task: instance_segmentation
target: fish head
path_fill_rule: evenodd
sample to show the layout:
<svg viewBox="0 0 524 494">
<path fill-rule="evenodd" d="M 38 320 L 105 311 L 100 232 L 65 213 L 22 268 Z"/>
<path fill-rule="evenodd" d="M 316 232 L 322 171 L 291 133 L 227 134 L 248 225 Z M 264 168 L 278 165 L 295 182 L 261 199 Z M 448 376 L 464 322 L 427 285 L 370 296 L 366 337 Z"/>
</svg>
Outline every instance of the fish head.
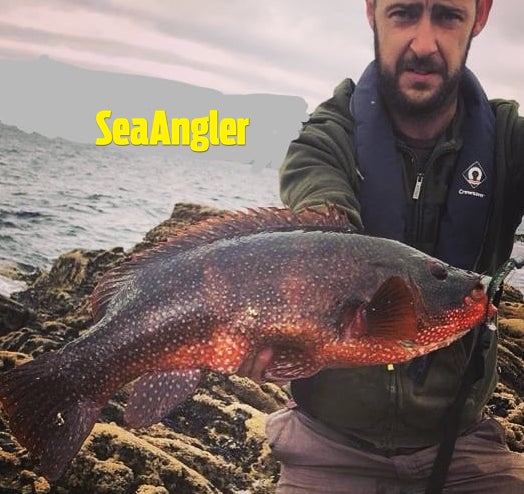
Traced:
<svg viewBox="0 0 524 494">
<path fill-rule="evenodd" d="M 495 315 L 496 310 L 489 300 L 481 276 L 477 273 L 454 267 L 434 258 L 428 257 L 419 262 L 410 272 L 409 283 L 413 294 L 417 317 L 417 331 L 416 342 L 425 345 L 433 346 L 439 348 L 448 344 L 462 336 L 472 328 Z"/>
<path fill-rule="evenodd" d="M 369 365 L 404 362 L 449 345 L 495 313 L 482 284 L 480 275 L 453 267 L 417 251 L 412 256 L 394 259 L 389 262 L 394 268 L 381 273 L 373 290 L 371 298 L 360 303 L 347 303 L 340 312 L 337 339 L 326 346 L 326 353 L 337 366 L 354 365 Z"/>
</svg>

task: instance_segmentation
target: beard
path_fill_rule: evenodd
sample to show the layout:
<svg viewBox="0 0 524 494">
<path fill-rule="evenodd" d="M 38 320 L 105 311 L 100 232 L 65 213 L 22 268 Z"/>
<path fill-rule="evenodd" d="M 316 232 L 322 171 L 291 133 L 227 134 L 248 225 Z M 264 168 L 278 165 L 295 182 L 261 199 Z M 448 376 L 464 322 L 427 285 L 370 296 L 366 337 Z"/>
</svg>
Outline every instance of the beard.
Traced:
<svg viewBox="0 0 524 494">
<path fill-rule="evenodd" d="M 465 69 L 467 57 L 473 36 L 470 36 L 464 56 L 457 70 L 450 74 L 445 61 L 432 55 L 420 57 L 411 52 L 406 52 L 397 61 L 393 73 L 385 68 L 381 60 L 378 36 L 375 28 L 375 57 L 378 63 L 379 73 L 379 90 L 388 107 L 400 114 L 409 117 L 416 117 L 420 118 L 429 117 L 436 114 L 454 100 L 458 93 L 458 89 Z M 404 71 L 410 70 L 423 71 L 440 75 L 442 79 L 440 86 L 427 98 L 419 100 L 412 99 L 400 89 L 400 77 Z M 423 84 L 419 88 L 415 84 L 414 89 L 424 90 Z"/>
</svg>

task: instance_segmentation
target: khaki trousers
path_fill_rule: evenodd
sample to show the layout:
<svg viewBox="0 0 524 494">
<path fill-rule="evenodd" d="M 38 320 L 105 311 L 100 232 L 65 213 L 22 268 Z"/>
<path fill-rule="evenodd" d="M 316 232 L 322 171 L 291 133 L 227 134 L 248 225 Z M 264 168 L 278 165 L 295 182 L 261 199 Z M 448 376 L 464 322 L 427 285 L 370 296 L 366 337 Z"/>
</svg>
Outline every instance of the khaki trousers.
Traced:
<svg viewBox="0 0 524 494">
<path fill-rule="evenodd" d="M 375 454 L 344 444 L 344 439 L 337 441 L 333 431 L 326 435 L 321 424 L 295 409 L 285 409 L 269 415 L 266 428 L 270 446 L 276 459 L 281 462 L 281 472 L 276 494 L 423 494 L 438 448 L 434 446 L 405 455 L 385 456 Z M 524 455 L 510 451 L 506 445 L 503 428 L 494 418 L 485 418 L 468 434 L 458 438 L 448 474 L 444 492 L 456 494 L 524 494 Z"/>
</svg>

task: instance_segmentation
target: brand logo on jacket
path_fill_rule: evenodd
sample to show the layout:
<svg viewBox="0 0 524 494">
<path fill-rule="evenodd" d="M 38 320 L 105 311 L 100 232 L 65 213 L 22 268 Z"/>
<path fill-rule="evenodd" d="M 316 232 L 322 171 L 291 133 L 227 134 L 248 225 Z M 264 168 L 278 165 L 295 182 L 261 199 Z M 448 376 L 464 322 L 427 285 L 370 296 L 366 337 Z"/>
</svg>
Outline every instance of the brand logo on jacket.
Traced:
<svg viewBox="0 0 524 494">
<path fill-rule="evenodd" d="M 478 161 L 476 161 L 467 168 L 463 173 L 464 178 L 473 189 L 475 189 L 486 180 L 486 174 L 484 170 Z"/>
<path fill-rule="evenodd" d="M 462 176 L 472 189 L 475 189 L 483 183 L 487 179 L 486 174 L 480 163 L 481 162 L 476 161 L 469 166 L 463 173 Z M 484 198 L 485 194 L 471 190 L 459 189 L 459 194 L 464 195 L 482 198 Z"/>
</svg>

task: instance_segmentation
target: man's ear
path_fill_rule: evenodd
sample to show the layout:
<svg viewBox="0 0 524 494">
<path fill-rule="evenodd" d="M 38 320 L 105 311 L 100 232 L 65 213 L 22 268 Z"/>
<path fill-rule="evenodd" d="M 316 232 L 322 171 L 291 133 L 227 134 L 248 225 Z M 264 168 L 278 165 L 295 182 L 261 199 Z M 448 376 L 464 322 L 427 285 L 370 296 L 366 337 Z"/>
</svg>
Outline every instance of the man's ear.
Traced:
<svg viewBox="0 0 524 494">
<path fill-rule="evenodd" d="M 369 24 L 372 29 L 374 29 L 375 19 L 374 13 L 375 5 L 375 0 L 365 0 L 366 2 L 366 13 L 368 21 Z"/>
<path fill-rule="evenodd" d="M 478 0 L 477 7 L 475 23 L 472 32 L 472 36 L 477 36 L 483 29 L 487 22 L 492 5 L 493 0 Z"/>
</svg>

